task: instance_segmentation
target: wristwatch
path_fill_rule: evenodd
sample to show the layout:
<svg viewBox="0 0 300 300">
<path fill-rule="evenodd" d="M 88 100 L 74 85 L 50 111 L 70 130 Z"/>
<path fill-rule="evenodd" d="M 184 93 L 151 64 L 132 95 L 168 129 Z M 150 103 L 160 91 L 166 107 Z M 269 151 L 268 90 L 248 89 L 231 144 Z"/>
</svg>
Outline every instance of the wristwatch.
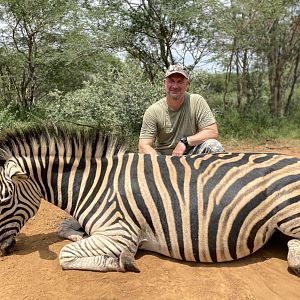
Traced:
<svg viewBox="0 0 300 300">
<path fill-rule="evenodd" d="M 187 148 L 189 146 L 188 142 L 187 137 L 183 137 L 180 139 L 180 143 L 181 141 Z"/>
</svg>

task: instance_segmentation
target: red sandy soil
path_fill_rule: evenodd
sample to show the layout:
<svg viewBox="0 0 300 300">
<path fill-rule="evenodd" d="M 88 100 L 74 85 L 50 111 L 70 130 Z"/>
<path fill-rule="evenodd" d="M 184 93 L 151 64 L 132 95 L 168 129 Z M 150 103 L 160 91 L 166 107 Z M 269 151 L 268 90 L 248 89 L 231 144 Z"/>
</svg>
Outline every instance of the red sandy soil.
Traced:
<svg viewBox="0 0 300 300">
<path fill-rule="evenodd" d="M 151 252 L 139 251 L 136 258 L 141 273 L 105 273 L 86 271 L 64 271 L 60 268 L 58 257 L 60 249 L 70 241 L 60 239 L 57 235 L 57 228 L 62 219 L 69 217 L 66 213 L 42 200 L 42 205 L 36 216 L 28 222 L 19 235 L 15 251 L 12 255 L 0 258 L 0 300 L 63 299 L 152 299 L 228 299 L 232 300 L 239 299 L 286 299 L 291 300 L 300 298 L 300 279 L 288 271 L 286 259 L 287 253 L 286 239 L 276 234 L 267 245 L 253 255 L 237 261 L 216 264 L 190 263 L 173 260 Z M 283 144 L 266 143 L 258 146 L 246 145 L 247 144 L 227 146 L 227 151 L 264 152 L 277 152 L 289 154 L 300 157 L 300 144 L 284 142 Z"/>
</svg>

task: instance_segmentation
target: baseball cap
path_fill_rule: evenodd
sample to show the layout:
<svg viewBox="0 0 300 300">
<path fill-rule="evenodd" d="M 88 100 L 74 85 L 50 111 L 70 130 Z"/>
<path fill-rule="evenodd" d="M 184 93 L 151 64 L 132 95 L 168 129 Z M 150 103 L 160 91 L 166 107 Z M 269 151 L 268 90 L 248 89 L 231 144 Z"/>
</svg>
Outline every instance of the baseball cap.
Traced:
<svg viewBox="0 0 300 300">
<path fill-rule="evenodd" d="M 175 65 L 170 65 L 168 69 L 165 74 L 165 78 L 166 78 L 173 74 L 180 74 L 184 76 L 185 78 L 189 79 L 188 73 L 187 72 L 183 66 L 182 64 L 173 64 Z"/>
</svg>

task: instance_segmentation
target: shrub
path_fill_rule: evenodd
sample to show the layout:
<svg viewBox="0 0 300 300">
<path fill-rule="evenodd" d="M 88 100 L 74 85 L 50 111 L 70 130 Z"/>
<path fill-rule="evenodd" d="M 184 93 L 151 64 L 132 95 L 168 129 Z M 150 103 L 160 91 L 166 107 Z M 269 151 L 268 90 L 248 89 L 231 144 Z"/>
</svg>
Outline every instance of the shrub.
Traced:
<svg viewBox="0 0 300 300">
<path fill-rule="evenodd" d="M 73 122 L 77 124 L 84 124 L 96 127 L 107 132 L 124 137 L 138 137 L 144 112 L 149 105 L 159 99 L 162 95 L 162 84 L 153 84 L 145 78 L 140 68 L 132 64 L 124 64 L 122 68 L 117 70 L 112 68 L 105 74 L 98 74 L 94 75 L 93 79 L 86 83 L 82 89 L 62 95 L 57 90 L 51 94 L 52 100 L 40 104 L 38 109 L 44 111 L 45 118 L 51 123 L 64 122 Z"/>
<path fill-rule="evenodd" d="M 7 129 L 18 127 L 22 128 L 36 123 L 36 119 L 35 119 L 31 116 L 30 112 L 25 110 L 21 110 L 12 104 L 5 106 L 0 106 L 0 131 Z"/>
</svg>

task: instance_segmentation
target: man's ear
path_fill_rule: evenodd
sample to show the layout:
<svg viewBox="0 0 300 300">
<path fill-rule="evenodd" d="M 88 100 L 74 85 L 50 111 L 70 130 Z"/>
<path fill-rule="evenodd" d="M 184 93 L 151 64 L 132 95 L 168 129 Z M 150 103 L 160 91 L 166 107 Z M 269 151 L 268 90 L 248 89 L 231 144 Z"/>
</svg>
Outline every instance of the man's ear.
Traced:
<svg viewBox="0 0 300 300">
<path fill-rule="evenodd" d="M 29 177 L 27 173 L 23 171 L 20 165 L 14 161 L 10 161 L 12 160 L 8 161 L 7 161 L 5 165 L 5 175 L 13 181 L 20 181 L 27 180 Z"/>
</svg>

